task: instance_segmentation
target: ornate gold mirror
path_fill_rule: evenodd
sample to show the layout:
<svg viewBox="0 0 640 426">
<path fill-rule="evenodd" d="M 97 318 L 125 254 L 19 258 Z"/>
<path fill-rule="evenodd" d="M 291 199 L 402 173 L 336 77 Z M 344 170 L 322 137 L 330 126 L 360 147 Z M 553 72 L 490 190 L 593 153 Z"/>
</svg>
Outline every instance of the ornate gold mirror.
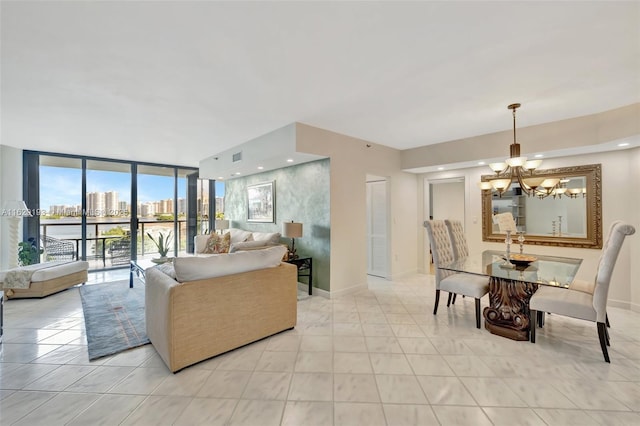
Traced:
<svg viewBox="0 0 640 426">
<path fill-rule="evenodd" d="M 511 212 L 516 220 L 518 231 L 524 233 L 526 244 L 589 248 L 600 249 L 602 245 L 601 169 L 600 164 L 542 170 L 535 170 L 533 176 L 548 179 L 560 179 L 562 189 L 544 197 L 525 195 L 514 176 L 510 189 L 501 194 L 488 190 L 482 190 L 482 219 L 483 241 L 504 242 L 506 234 L 498 232 L 498 227 L 493 222 L 493 214 Z M 488 182 L 496 175 L 482 175 L 482 182 Z"/>
</svg>

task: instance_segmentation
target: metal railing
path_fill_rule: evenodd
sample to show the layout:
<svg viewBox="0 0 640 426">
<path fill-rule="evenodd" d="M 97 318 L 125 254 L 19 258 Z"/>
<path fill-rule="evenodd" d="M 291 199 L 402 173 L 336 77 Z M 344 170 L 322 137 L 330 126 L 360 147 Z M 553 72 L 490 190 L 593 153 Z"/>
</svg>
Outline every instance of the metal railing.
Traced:
<svg viewBox="0 0 640 426">
<path fill-rule="evenodd" d="M 125 238 L 130 238 L 131 220 L 104 218 L 92 218 L 87 220 L 86 245 L 87 254 L 82 252 L 82 228 L 81 219 L 69 218 L 61 219 L 41 219 L 40 234 L 44 250 L 42 261 L 47 260 L 46 237 L 53 237 L 60 240 L 72 241 L 75 245 L 75 258 L 90 261 L 90 270 L 103 269 L 109 269 L 107 261 L 112 264 L 112 257 L 116 257 L 109 249 L 111 242 Z M 187 236 L 186 219 L 178 219 L 177 235 L 174 235 L 174 220 L 160 220 L 138 219 L 137 244 L 137 258 L 139 259 L 153 256 L 158 254 L 156 246 L 147 236 L 147 232 L 153 233 L 157 230 L 162 230 L 165 234 L 171 230 L 172 236 L 172 249 L 170 253 L 172 257 L 177 243 L 177 252 L 183 255 L 186 251 L 186 240 Z M 104 234 L 110 230 L 119 227 L 123 230 L 122 234 Z M 111 267 L 123 267 L 122 262 L 116 262 Z"/>
</svg>

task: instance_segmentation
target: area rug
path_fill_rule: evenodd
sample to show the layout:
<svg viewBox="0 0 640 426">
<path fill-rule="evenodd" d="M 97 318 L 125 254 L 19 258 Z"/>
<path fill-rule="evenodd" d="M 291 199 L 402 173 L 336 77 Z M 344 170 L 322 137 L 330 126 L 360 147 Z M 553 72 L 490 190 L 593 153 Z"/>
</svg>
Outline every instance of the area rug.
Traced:
<svg viewBox="0 0 640 426">
<path fill-rule="evenodd" d="M 88 352 L 90 360 L 113 354 L 132 348 L 144 345 L 150 342 L 146 334 L 145 319 L 145 301 L 144 286 L 139 283 L 130 289 L 128 280 L 122 280 L 108 283 L 82 286 L 79 289 L 83 307 L 88 345 Z"/>
</svg>

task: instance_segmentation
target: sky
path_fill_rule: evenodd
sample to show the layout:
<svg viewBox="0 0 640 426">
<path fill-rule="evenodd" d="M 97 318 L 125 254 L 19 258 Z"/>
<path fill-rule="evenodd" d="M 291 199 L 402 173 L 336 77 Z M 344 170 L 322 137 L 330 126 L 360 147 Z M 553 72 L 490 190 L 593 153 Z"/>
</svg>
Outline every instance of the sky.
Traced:
<svg viewBox="0 0 640 426">
<path fill-rule="evenodd" d="M 64 205 L 73 206 L 81 204 L 81 169 L 44 166 L 40 166 L 40 208 L 49 210 L 51 205 Z M 101 192 L 114 191 L 118 192 L 119 200 L 130 202 L 131 182 L 131 175 L 127 173 L 105 171 L 87 170 L 87 192 Z M 173 198 L 173 177 L 139 174 L 138 179 L 138 201 L 142 203 Z M 178 198 L 186 198 L 186 179 L 179 177 Z M 224 196 L 224 182 L 216 182 L 216 197 Z"/>
</svg>

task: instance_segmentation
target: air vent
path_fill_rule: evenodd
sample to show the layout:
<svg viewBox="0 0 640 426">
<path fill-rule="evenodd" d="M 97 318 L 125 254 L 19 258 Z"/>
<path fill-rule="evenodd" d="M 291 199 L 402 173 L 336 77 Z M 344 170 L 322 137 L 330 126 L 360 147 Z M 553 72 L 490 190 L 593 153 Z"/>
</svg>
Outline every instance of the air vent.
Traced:
<svg viewBox="0 0 640 426">
<path fill-rule="evenodd" d="M 242 151 L 236 153 L 234 153 L 232 157 L 232 162 L 234 162 L 234 163 L 242 160 Z"/>
</svg>

